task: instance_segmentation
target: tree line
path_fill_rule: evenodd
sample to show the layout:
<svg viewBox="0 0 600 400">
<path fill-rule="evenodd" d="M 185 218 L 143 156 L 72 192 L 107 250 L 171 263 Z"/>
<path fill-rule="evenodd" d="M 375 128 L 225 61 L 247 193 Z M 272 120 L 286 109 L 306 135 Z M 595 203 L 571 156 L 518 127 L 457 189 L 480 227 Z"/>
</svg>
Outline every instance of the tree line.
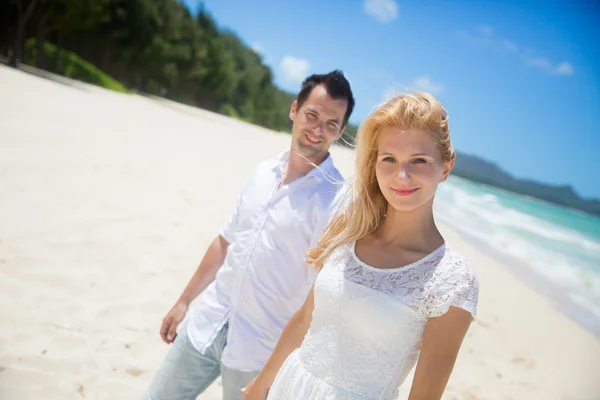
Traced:
<svg viewBox="0 0 600 400">
<path fill-rule="evenodd" d="M 220 28 L 214 19 L 201 4 L 195 16 L 177 0 L 0 0 L 0 50 L 14 67 L 23 62 L 52 72 L 63 73 L 67 67 L 61 52 L 73 53 L 132 90 L 163 97 L 233 116 L 278 131 L 288 131 L 290 127 L 288 115 L 289 106 L 296 96 L 279 89 L 274 83 L 272 70 L 263 62 L 262 56 L 249 47 L 232 31 Z M 357 129 L 349 126 L 347 140 L 351 140 Z"/>
</svg>

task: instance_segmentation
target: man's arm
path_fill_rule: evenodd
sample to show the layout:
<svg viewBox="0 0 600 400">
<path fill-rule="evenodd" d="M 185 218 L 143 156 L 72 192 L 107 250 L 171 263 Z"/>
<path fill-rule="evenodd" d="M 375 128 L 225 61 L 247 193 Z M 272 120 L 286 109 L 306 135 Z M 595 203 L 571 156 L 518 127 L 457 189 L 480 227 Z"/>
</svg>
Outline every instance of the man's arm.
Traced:
<svg viewBox="0 0 600 400">
<path fill-rule="evenodd" d="M 218 270 L 222 265 L 224 261 L 229 243 L 220 234 L 212 243 L 207 250 L 200 264 L 181 295 L 175 304 L 163 319 L 160 331 L 160 336 L 165 343 L 170 344 L 175 340 L 177 327 L 185 317 L 187 311 L 190 304 L 208 285 L 214 281 Z"/>
<path fill-rule="evenodd" d="M 249 383 L 242 391 L 244 400 L 265 400 L 269 391 L 279 370 L 289 355 L 296 349 L 300 347 L 306 335 L 311 324 L 314 308 L 314 284 L 310 290 L 304 303 L 298 311 L 291 317 L 282 333 L 274 350 L 265 365 L 256 378 Z"/>
</svg>

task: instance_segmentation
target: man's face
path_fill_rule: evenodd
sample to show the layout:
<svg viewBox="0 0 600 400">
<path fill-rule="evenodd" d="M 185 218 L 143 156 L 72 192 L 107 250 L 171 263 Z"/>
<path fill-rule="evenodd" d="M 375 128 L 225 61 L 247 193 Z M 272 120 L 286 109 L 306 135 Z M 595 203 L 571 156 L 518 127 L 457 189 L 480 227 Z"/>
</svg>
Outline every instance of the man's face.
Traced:
<svg viewBox="0 0 600 400">
<path fill-rule="evenodd" d="M 332 143 L 341 137 L 344 127 L 344 118 L 348 104 L 347 100 L 331 98 L 323 85 L 317 85 L 299 109 L 297 101 L 292 102 L 289 117 L 293 121 L 292 132 L 292 150 L 311 160 L 321 161 L 325 158 Z"/>
</svg>

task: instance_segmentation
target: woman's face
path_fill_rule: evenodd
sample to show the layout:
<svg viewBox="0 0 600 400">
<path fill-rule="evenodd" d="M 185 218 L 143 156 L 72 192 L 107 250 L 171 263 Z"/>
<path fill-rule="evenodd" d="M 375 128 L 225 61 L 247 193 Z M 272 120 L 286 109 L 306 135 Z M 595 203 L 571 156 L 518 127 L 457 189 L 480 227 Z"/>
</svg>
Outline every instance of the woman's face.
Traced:
<svg viewBox="0 0 600 400">
<path fill-rule="evenodd" d="M 383 195 L 391 207 L 398 211 L 405 212 L 416 210 L 425 204 L 432 204 L 436 189 L 438 184 L 446 180 L 454 164 L 453 160 L 449 162 L 444 162 L 437 148 L 437 144 L 432 135 L 426 132 L 414 129 L 403 130 L 394 128 L 381 130 L 378 141 L 378 152 L 376 166 L 376 175 L 379 187 Z"/>
</svg>

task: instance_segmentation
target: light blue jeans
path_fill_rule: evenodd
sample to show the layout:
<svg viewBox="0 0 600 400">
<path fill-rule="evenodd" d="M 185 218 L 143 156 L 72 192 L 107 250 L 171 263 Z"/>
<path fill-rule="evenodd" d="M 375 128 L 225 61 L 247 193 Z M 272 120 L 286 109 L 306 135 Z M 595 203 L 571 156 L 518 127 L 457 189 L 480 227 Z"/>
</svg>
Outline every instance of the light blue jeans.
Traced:
<svg viewBox="0 0 600 400">
<path fill-rule="evenodd" d="M 202 354 L 195 348 L 188 337 L 186 323 L 184 323 L 163 362 L 141 400 L 193 400 L 208 387 L 221 375 L 223 387 L 223 400 L 241 400 L 242 396 L 240 390 L 256 377 L 259 371 L 255 372 L 245 372 L 232 370 L 224 366 L 221 362 L 221 358 L 226 342 L 228 328 L 227 323 L 219 332 L 210 347 Z"/>
</svg>

